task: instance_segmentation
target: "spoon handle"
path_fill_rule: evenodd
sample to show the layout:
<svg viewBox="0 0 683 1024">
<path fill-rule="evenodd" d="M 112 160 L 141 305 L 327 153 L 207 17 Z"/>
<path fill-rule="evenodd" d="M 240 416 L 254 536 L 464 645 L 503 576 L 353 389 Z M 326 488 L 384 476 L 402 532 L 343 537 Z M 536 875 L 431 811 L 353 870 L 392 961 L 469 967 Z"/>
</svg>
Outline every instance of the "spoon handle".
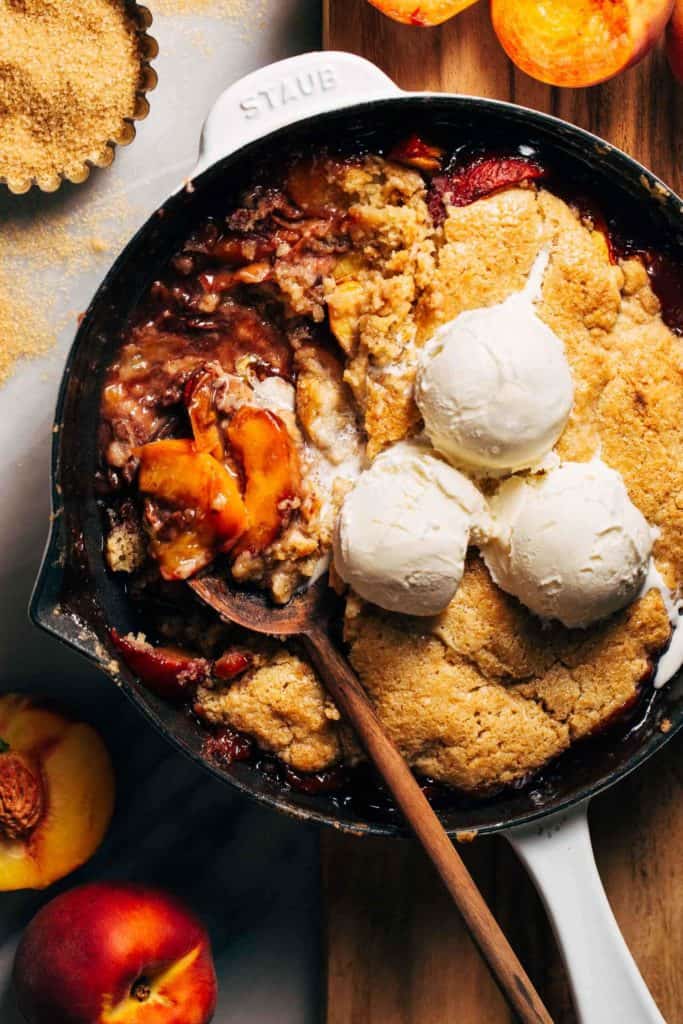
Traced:
<svg viewBox="0 0 683 1024">
<path fill-rule="evenodd" d="M 492 914 L 467 869 L 400 752 L 383 728 L 362 686 L 348 662 L 331 641 L 324 627 L 315 625 L 302 637 L 309 655 L 332 697 L 354 727 L 362 744 L 386 783 L 411 827 L 432 861 L 461 914 L 474 940 L 506 997 L 524 1024 L 553 1024 L 552 1019 Z"/>
</svg>

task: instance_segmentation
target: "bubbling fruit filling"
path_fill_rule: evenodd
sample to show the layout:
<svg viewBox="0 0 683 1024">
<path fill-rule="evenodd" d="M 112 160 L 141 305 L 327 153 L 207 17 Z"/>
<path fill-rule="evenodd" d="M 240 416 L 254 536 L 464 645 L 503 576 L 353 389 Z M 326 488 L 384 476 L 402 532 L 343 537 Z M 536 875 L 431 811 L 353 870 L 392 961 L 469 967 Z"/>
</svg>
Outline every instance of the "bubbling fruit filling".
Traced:
<svg viewBox="0 0 683 1024">
<path fill-rule="evenodd" d="M 172 261 L 169 274 L 154 283 L 105 384 L 102 409 L 105 476 L 112 491 L 131 482 L 142 500 L 141 517 L 147 550 L 164 580 L 186 580 L 225 556 L 234 579 L 267 585 L 276 601 L 286 601 L 303 581 L 320 572 L 329 553 L 331 530 L 341 497 L 358 473 L 365 455 L 361 391 L 345 382 L 343 357 L 355 347 L 349 321 L 358 319 L 363 294 L 356 276 L 379 258 L 353 205 L 354 193 L 365 185 L 367 161 L 321 155 L 291 161 L 278 187 L 256 187 L 222 224 L 212 220 L 198 229 Z M 404 200 L 405 180 L 387 181 L 386 167 L 408 168 L 430 181 L 429 209 L 436 227 L 445 221 L 447 203 L 461 206 L 505 188 L 540 179 L 546 173 L 538 163 L 520 156 L 478 158 L 443 175 L 445 151 L 413 135 L 394 146 L 385 167 L 371 168 L 378 189 L 400 213 Z M 142 544 L 129 538 L 128 548 L 141 558 Z M 110 559 L 117 563 L 114 538 Z"/>
<path fill-rule="evenodd" d="M 324 281 L 352 245 L 348 201 L 337 182 L 350 162 L 323 157 L 292 163 L 280 187 L 257 188 L 220 224 L 213 220 L 199 228 L 172 261 L 165 278 L 154 283 L 132 323 L 103 388 L 101 489 L 111 497 L 108 560 L 116 571 L 138 571 L 150 557 L 164 580 L 184 580 L 217 562 L 238 581 L 267 586 L 276 602 L 287 601 L 296 587 L 324 568 L 335 513 L 346 481 L 351 480 L 362 459 L 362 434 L 334 338 L 324 323 Z M 115 496 L 135 494 L 136 515 Z"/>
<path fill-rule="evenodd" d="M 300 475 L 297 452 L 281 418 L 267 409 L 242 406 L 230 420 L 225 433 L 220 428 L 205 369 L 200 370 L 201 383 L 197 388 L 191 378 L 188 411 L 194 438 L 156 440 L 133 450 L 133 455 L 139 460 L 138 489 L 145 499 L 144 520 L 150 539 L 150 551 L 164 580 L 185 580 L 211 564 L 220 552 L 237 558 L 244 552 L 258 557 L 282 533 L 298 501 Z"/>
<path fill-rule="evenodd" d="M 142 627 L 140 634 L 112 635 L 114 649 L 151 690 L 188 707 L 212 731 L 211 756 L 275 758 L 288 782 L 306 774 L 308 790 L 340 786 L 360 753 L 312 669 L 297 649 L 220 624 L 183 583 L 204 570 L 227 575 L 233 584 L 262 588 L 279 604 L 325 572 L 346 603 L 341 629 L 350 659 L 392 736 L 417 773 L 477 797 L 532 777 L 576 742 L 603 729 L 638 704 L 672 628 L 659 591 L 651 589 L 610 617 L 579 630 L 542 622 L 495 582 L 479 554 L 484 532 L 458 553 L 458 588 L 441 614 L 416 618 L 342 583 L 334 539 L 344 501 L 370 466 L 394 479 L 393 457 L 414 460 L 405 491 L 420 486 L 429 463 L 434 491 L 455 486 L 454 470 L 424 459 L 425 431 L 431 437 L 421 366 L 437 333 L 469 311 L 506 310 L 534 274 L 539 280 L 529 299 L 539 345 L 552 335 L 573 382 L 567 412 L 551 436 L 552 459 L 582 464 L 601 456 L 620 476 L 631 499 L 656 533 L 652 557 L 670 589 L 683 577 L 677 495 L 683 491 L 683 469 L 666 455 L 680 445 L 680 274 L 661 253 L 617 229 L 599 201 L 561 180 L 531 147 L 497 153 L 464 145 L 452 151 L 411 134 L 382 155 L 315 152 L 286 157 L 243 194 L 237 206 L 209 218 L 194 230 L 134 311 L 104 382 L 101 407 L 99 491 L 106 528 L 105 553 L 110 570 L 121 575 Z M 474 478 L 487 501 L 499 485 Z M 400 562 L 423 570 L 419 553 Z M 537 473 L 524 459 L 513 472 Z M 406 526 L 393 519 L 387 535 Z"/>
</svg>

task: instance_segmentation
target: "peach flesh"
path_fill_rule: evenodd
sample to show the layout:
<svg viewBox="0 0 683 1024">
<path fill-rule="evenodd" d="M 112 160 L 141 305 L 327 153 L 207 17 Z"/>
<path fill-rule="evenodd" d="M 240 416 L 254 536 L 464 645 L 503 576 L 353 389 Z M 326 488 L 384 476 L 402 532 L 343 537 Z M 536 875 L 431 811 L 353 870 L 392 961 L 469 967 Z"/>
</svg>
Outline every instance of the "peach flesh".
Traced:
<svg viewBox="0 0 683 1024">
<path fill-rule="evenodd" d="M 266 548 L 278 535 L 284 527 L 288 513 L 285 505 L 297 495 L 300 480 L 297 453 L 284 424 L 277 415 L 263 409 L 243 406 L 234 417 L 228 429 L 230 445 L 243 466 L 246 483 L 244 499 L 249 525 L 235 547 L 236 554 L 246 551 L 258 552 Z"/>
<path fill-rule="evenodd" d="M 402 23 L 426 27 L 439 25 L 474 4 L 478 0 L 370 0 L 373 6 L 392 19 Z"/>
<path fill-rule="evenodd" d="M 198 451 L 195 442 L 185 439 L 165 439 L 150 443 L 134 451 L 141 461 L 138 479 L 139 491 L 179 510 L 189 509 L 196 513 L 194 521 L 168 537 L 153 536 L 151 549 L 159 564 L 162 577 L 168 580 L 186 579 L 212 562 L 218 550 L 228 551 L 246 528 L 246 512 L 235 476 L 224 464 L 205 451 Z"/>
<path fill-rule="evenodd" d="M 493 25 L 501 44 L 510 58 L 520 69 L 536 79 L 552 85 L 570 87 L 586 87 L 608 79 L 636 63 L 647 54 L 663 31 L 671 13 L 674 0 L 553 0 L 552 5 L 543 0 L 491 0 L 491 12 Z"/>
<path fill-rule="evenodd" d="M 3 811 L 0 822 L 0 891 L 44 888 L 74 870 L 90 858 L 104 837 L 113 811 L 115 784 L 110 757 L 100 737 L 89 725 L 72 721 L 32 698 L 16 694 L 0 696 L 0 736 L 9 749 L 0 755 L 0 801 Z"/>
</svg>

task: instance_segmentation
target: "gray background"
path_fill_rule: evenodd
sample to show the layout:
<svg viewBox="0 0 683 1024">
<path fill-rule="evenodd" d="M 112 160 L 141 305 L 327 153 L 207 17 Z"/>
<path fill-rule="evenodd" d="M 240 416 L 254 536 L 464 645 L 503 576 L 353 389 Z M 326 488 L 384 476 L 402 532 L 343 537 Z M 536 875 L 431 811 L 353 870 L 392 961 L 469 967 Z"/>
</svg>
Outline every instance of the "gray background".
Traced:
<svg viewBox="0 0 683 1024">
<path fill-rule="evenodd" d="M 3 269 L 25 282 L 27 271 L 35 275 L 37 305 L 50 296 L 47 316 L 58 329 L 58 343 L 45 358 L 24 363 L 0 392 L 0 674 L 0 691 L 26 690 L 49 694 L 101 729 L 114 757 L 118 781 L 116 817 L 104 844 L 88 865 L 45 893 L 0 895 L 0 1022 L 19 1024 L 9 981 L 13 954 L 19 935 L 37 909 L 55 894 L 89 879 L 134 879 L 167 887 L 191 903 L 210 928 L 220 983 L 217 1024 L 249 1020 L 250 1024 L 302 1024 L 319 1019 L 321 1003 L 317 833 L 237 797 L 168 748 L 105 677 L 27 623 L 26 609 L 47 533 L 49 448 L 53 409 L 63 362 L 74 332 L 76 314 L 83 309 L 123 243 L 194 166 L 201 124 L 214 98 L 241 75 L 273 60 L 320 46 L 319 0 L 255 0 L 249 18 L 162 12 L 173 5 L 162 3 L 151 31 L 160 44 L 158 89 L 150 96 L 152 110 L 131 147 L 119 150 L 112 168 L 95 172 L 84 186 L 65 186 L 52 196 L 11 197 L 4 189 L 0 192 L 0 257 Z M 38 221 L 46 228 L 46 251 L 40 256 L 9 244 L 3 230 L 29 231 Z M 49 249 L 53 230 L 55 238 L 83 239 L 84 258 L 62 260 L 63 248 Z"/>
</svg>

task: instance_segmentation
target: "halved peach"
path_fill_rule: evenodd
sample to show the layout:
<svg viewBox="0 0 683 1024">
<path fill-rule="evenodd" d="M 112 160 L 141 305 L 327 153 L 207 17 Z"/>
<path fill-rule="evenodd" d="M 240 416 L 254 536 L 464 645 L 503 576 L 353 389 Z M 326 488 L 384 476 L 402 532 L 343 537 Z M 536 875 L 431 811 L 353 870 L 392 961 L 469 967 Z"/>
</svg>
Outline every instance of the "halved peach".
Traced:
<svg viewBox="0 0 683 1024">
<path fill-rule="evenodd" d="M 520 69 L 536 79 L 552 85 L 570 87 L 586 87 L 605 81 L 636 63 L 648 53 L 664 30 L 672 10 L 673 0 L 537 0 L 491 0 L 491 11 L 494 30 L 508 56 Z"/>
<path fill-rule="evenodd" d="M 218 551 L 229 551 L 247 527 L 246 511 L 236 479 L 222 463 L 206 452 L 197 451 L 194 442 L 184 439 L 170 439 L 150 443 L 135 451 L 140 463 L 138 486 L 141 492 L 161 501 L 172 508 L 189 513 L 189 519 L 170 536 L 152 535 L 152 551 L 159 564 L 164 579 L 186 579 L 210 563 Z"/>
<path fill-rule="evenodd" d="M 105 835 L 114 807 L 115 783 L 110 757 L 100 737 L 89 725 L 72 721 L 30 697 L 6 693 L 0 700 L 0 892 L 26 888 L 41 889 L 70 873 L 90 858 Z"/>
<path fill-rule="evenodd" d="M 264 409 L 242 407 L 233 418 L 228 429 L 229 440 L 244 469 L 246 484 L 244 499 L 250 526 L 240 538 L 234 550 L 238 554 L 246 550 L 258 552 L 266 548 L 281 531 L 289 514 L 289 505 L 298 493 L 300 477 L 296 451 L 285 426 L 278 416 Z"/>
<path fill-rule="evenodd" d="M 667 28 L 666 37 L 666 50 L 669 63 L 674 76 L 683 84 L 683 0 L 675 0 L 673 12 Z"/>
<path fill-rule="evenodd" d="M 403 23 L 425 27 L 439 25 L 474 4 L 478 0 L 369 0 L 372 4 L 390 18 Z"/>
</svg>

